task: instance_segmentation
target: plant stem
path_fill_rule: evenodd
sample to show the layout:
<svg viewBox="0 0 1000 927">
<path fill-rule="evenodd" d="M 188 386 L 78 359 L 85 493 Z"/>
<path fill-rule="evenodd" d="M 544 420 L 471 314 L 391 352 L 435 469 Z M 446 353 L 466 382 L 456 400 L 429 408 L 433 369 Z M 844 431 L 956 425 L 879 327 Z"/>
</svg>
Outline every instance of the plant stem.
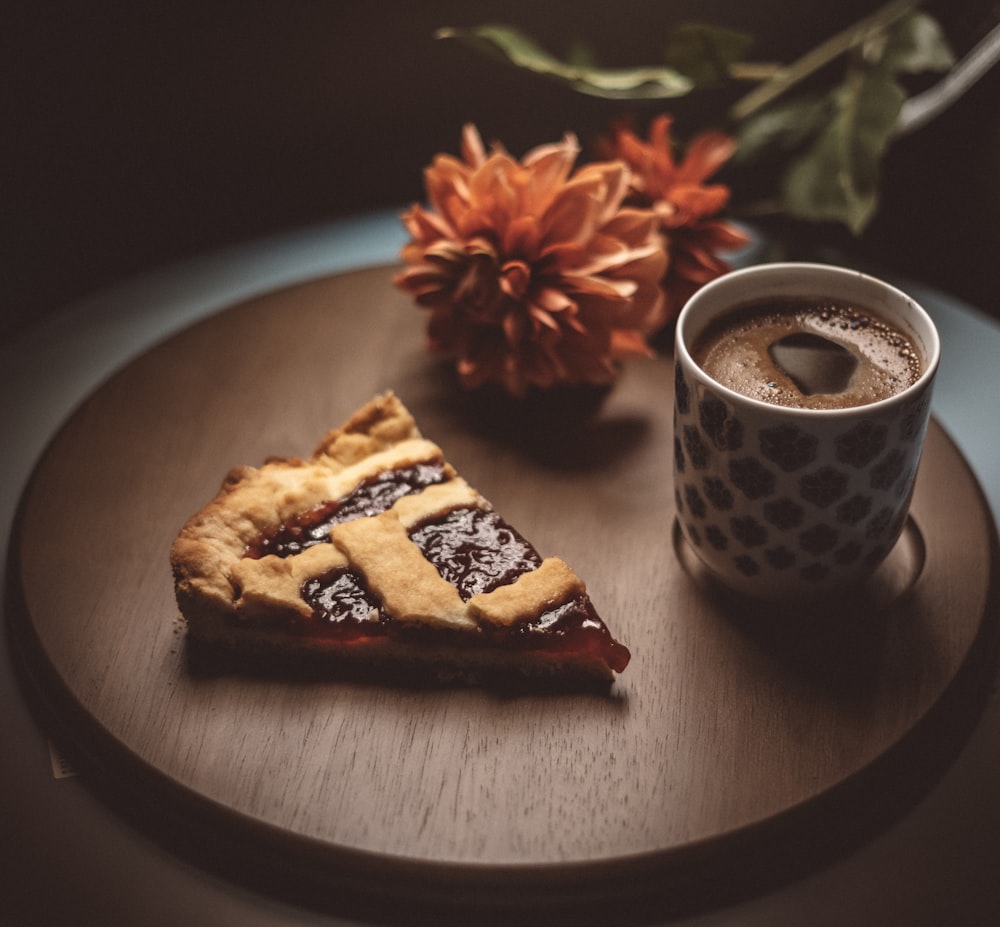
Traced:
<svg viewBox="0 0 1000 927">
<path fill-rule="evenodd" d="M 728 114 L 735 123 L 741 121 L 772 101 L 787 90 L 839 56 L 862 42 L 873 32 L 883 28 L 911 12 L 922 0 L 892 0 L 888 4 L 839 33 L 829 38 L 787 67 L 780 70 L 773 76 L 735 103 Z"/>
</svg>

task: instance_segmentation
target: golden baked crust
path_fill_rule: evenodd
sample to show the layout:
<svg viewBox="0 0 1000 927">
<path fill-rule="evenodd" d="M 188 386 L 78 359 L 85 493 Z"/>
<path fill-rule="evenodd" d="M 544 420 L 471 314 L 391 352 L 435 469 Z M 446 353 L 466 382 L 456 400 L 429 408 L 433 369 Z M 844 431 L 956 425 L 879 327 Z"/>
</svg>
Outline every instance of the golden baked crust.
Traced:
<svg viewBox="0 0 1000 927">
<path fill-rule="evenodd" d="M 539 557 L 526 541 L 515 571 L 485 587 L 458 588 L 460 581 L 414 540 L 415 533 L 457 515 L 499 519 L 489 503 L 448 465 L 439 447 L 422 437 L 411 415 L 391 392 L 367 403 L 341 427 L 326 434 L 310 458 L 271 459 L 258 468 L 244 466 L 231 469 L 215 497 L 183 526 L 170 549 L 178 603 L 193 640 L 232 652 L 243 651 L 320 660 L 330 666 L 376 664 L 443 680 L 487 681 L 489 677 L 523 676 L 607 682 L 628 663 L 628 651 L 612 638 L 590 603 L 584 584 L 561 559 Z M 276 543 L 288 527 L 310 518 L 317 524 L 308 542 Z M 321 591 L 323 608 L 310 590 L 328 590 L 343 581 L 349 593 Z M 420 480 L 406 475 L 420 470 Z"/>
</svg>

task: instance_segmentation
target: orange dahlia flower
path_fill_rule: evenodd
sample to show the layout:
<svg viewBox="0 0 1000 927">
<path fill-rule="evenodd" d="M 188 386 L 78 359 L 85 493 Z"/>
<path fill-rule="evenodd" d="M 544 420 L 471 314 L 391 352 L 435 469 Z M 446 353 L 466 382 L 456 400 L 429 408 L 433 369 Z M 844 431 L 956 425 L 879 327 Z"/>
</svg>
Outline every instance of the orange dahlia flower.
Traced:
<svg viewBox="0 0 1000 927">
<path fill-rule="evenodd" d="M 579 150 L 575 137 L 567 133 L 562 142 L 536 147 L 519 162 L 497 144 L 488 154 L 475 127 L 466 125 L 462 137 L 462 159 L 441 153 L 424 172 L 429 209 L 416 204 L 401 217 L 411 237 L 400 255 L 407 266 L 394 281 L 430 312 L 427 330 L 431 349 L 455 362 L 462 384 L 471 387 L 497 382 L 513 395 L 523 396 L 531 386 L 545 388 L 560 384 L 608 384 L 615 379 L 621 359 L 651 354 L 646 338 L 665 322 L 663 297 L 658 284 L 667 264 L 652 210 L 623 207 L 631 173 L 621 161 L 588 165 L 572 172 Z"/>
<path fill-rule="evenodd" d="M 729 264 L 718 256 L 718 252 L 733 250 L 747 243 L 748 236 L 732 225 L 713 217 L 728 204 L 729 188 L 721 184 L 706 185 L 705 181 L 725 163 L 735 150 L 735 140 L 721 132 L 705 132 L 695 136 L 679 164 L 674 158 L 670 116 L 661 115 L 651 123 L 648 141 L 643 141 L 625 124 L 615 125 L 612 137 L 602 145 L 602 155 L 623 160 L 633 170 L 626 204 L 652 210 L 657 214 L 668 257 L 668 265 L 662 283 L 667 303 L 666 318 L 675 316 L 698 287 L 730 270 Z"/>
</svg>

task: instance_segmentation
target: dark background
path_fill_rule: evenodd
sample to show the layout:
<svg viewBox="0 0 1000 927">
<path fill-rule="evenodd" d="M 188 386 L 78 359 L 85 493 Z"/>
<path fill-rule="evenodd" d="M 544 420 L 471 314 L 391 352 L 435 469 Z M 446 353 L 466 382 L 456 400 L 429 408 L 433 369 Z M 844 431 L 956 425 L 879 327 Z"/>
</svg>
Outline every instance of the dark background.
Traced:
<svg viewBox="0 0 1000 927">
<path fill-rule="evenodd" d="M 734 0 L 619 2 L 521 0 L 445 2 L 203 0 L 199 3 L 95 1 L 75 4 L 20 4 L 7 12 L 2 32 L 4 168 L 0 208 L 0 338 L 10 337 L 35 317 L 135 273 L 208 250 L 370 208 L 402 206 L 422 197 L 422 167 L 439 151 L 457 151 L 462 122 L 473 121 L 516 154 L 573 130 L 586 142 L 621 111 L 621 105 L 582 97 L 431 37 L 438 26 L 502 21 L 521 26 L 558 54 L 575 38 L 587 39 L 606 64 L 658 63 L 670 24 L 691 18 L 745 30 L 757 36 L 754 58 L 789 61 L 878 5 L 871 2 L 738 2 Z M 999 317 L 1000 303 L 994 297 L 1000 221 L 1000 67 L 943 117 L 894 145 L 885 167 L 882 212 L 860 240 L 837 228 L 783 229 L 796 245 L 833 244 L 854 258 L 933 284 Z M 927 3 L 961 54 L 1000 19 L 999 4 L 986 0 Z M 664 106 L 676 115 L 680 132 L 705 127 L 700 102 Z"/>
</svg>

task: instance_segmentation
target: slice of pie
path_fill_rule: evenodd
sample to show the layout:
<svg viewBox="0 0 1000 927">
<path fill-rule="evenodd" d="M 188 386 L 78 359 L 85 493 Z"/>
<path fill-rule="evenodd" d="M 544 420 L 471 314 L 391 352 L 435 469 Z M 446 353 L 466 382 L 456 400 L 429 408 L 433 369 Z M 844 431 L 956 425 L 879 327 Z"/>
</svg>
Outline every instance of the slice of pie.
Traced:
<svg viewBox="0 0 1000 927">
<path fill-rule="evenodd" d="M 608 682 L 630 662 L 629 650 L 614 639 L 594 608 L 583 583 L 562 559 L 541 557 L 445 459 L 439 447 L 423 438 L 403 404 L 392 393 L 373 399 L 340 428 L 328 433 L 309 459 L 271 459 L 258 468 L 238 467 L 229 472 L 215 498 L 185 524 L 172 546 L 171 559 L 178 604 L 194 646 L 215 654 L 253 656 L 257 664 L 308 666 L 389 680 L 452 682 L 489 685 L 531 680 L 563 686 Z"/>
</svg>

